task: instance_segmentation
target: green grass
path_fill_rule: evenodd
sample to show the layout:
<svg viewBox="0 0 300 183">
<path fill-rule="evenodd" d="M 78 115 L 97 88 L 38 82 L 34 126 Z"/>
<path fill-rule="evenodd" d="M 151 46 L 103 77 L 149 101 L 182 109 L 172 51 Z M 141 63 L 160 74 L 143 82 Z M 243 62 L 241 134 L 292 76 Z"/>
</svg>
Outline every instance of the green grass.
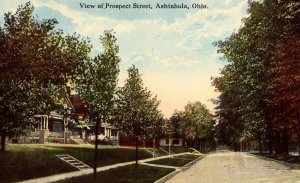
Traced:
<svg viewBox="0 0 300 183">
<path fill-rule="evenodd" d="M 174 169 L 170 169 L 154 167 L 149 166 L 139 165 L 136 169 L 135 165 L 130 165 L 122 167 L 121 167 L 101 172 L 97 173 L 97 177 L 98 178 L 94 179 L 93 174 L 74 178 L 66 179 L 58 182 L 61 183 L 74 183 L 91 182 L 112 183 L 152 183 L 164 176 L 174 171 Z"/>
<path fill-rule="evenodd" d="M 155 153 L 159 156 L 163 156 L 168 155 L 168 153 L 164 151 L 159 148 L 155 148 L 157 149 L 154 149 Z"/>
<path fill-rule="evenodd" d="M 273 155 L 267 154 L 263 154 L 261 155 L 257 153 L 253 153 L 256 155 L 257 155 L 273 159 L 289 163 L 296 164 L 294 165 L 300 166 L 300 157 L 298 156 L 287 155 L 281 154 L 275 155 L 274 153 Z"/>
<path fill-rule="evenodd" d="M 181 167 L 196 159 L 200 157 L 199 155 L 182 155 L 173 157 L 167 158 L 165 158 L 161 159 L 148 162 L 146 163 L 155 164 L 171 166 Z"/>
<path fill-rule="evenodd" d="M 91 166 L 93 165 L 94 151 L 93 146 L 67 145 L 7 145 L 7 151 L 3 153 L 0 152 L 0 182 L 9 182 L 18 181 L 61 173 L 73 171 L 78 170 L 55 157 L 54 155 L 61 154 L 69 154 Z M 100 148 L 98 152 L 98 166 L 104 166 L 122 162 L 132 161 L 135 160 L 135 149 L 131 148 Z M 152 156 L 142 150 L 139 150 L 139 159 L 149 158 Z"/>
<path fill-rule="evenodd" d="M 185 147 L 181 146 L 171 146 L 171 148 L 170 149 L 172 154 L 175 154 L 187 152 L 187 149 Z M 168 152 L 169 151 L 169 147 L 167 146 L 163 146 L 165 147 L 160 147 L 163 149 Z"/>
</svg>

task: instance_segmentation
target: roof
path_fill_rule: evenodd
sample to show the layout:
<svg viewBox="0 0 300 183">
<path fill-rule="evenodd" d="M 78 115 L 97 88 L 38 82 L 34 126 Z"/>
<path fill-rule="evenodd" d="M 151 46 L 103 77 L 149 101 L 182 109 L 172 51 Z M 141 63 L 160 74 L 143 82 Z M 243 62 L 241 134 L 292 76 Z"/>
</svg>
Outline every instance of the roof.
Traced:
<svg viewBox="0 0 300 183">
<path fill-rule="evenodd" d="M 73 108 L 74 108 L 75 112 L 78 115 L 82 115 L 83 117 L 85 113 L 86 115 L 87 110 L 84 104 L 79 95 L 70 95 L 69 98 Z"/>
<path fill-rule="evenodd" d="M 179 138 L 179 139 L 184 137 L 174 135 L 170 137 L 168 136 L 162 135 L 164 136 L 159 137 L 162 138 Z"/>
</svg>

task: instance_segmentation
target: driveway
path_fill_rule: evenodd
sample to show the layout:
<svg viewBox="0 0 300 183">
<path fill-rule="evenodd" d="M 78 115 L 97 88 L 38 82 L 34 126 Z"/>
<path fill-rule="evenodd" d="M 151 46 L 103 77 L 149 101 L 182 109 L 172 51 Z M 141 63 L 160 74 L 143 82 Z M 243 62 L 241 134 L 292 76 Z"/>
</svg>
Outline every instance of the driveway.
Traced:
<svg viewBox="0 0 300 183">
<path fill-rule="evenodd" d="M 206 157 L 198 162 L 187 170 L 178 174 L 171 179 L 166 182 L 169 183 L 224 183 L 222 182 L 231 183 L 291 183 L 300 182 L 300 170 L 292 170 L 288 167 L 279 163 L 259 158 L 245 153 L 225 152 L 217 152 L 212 154 L 211 154 Z"/>
</svg>

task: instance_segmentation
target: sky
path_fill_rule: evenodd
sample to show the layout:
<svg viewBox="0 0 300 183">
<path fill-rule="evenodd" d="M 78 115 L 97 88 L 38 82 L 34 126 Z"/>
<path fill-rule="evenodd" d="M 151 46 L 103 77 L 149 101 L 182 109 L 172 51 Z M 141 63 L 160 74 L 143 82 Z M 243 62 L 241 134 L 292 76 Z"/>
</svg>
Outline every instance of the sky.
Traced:
<svg viewBox="0 0 300 183">
<path fill-rule="evenodd" d="M 219 95 L 211 84 L 211 78 L 218 76 L 221 68 L 227 63 L 220 60 L 221 55 L 217 54 L 217 48 L 212 43 L 219 40 L 224 40 L 239 29 L 241 25 L 241 19 L 247 16 L 247 0 L 134 0 L 55 0 L 32 0 L 31 2 L 35 8 L 35 13 L 41 19 L 56 18 L 59 23 L 56 27 L 63 30 L 66 34 L 75 32 L 84 37 L 88 37 L 93 45 L 91 56 L 101 54 L 102 50 L 101 44 L 99 38 L 105 30 L 113 30 L 117 38 L 117 44 L 120 50 L 119 55 L 122 60 L 120 64 L 119 86 L 123 86 L 127 75 L 127 69 L 134 64 L 139 70 L 142 75 L 144 86 L 160 99 L 161 103 L 159 108 L 166 117 L 170 117 L 175 110 L 183 110 L 185 105 L 189 102 L 201 101 L 213 114 L 214 106 L 210 99 L 216 99 Z M 4 13 L 10 11 L 14 13 L 19 5 L 28 2 L 23 0 L 0 0 L 0 25 L 3 25 L 4 18 Z M 157 4 L 186 4 L 190 9 L 162 9 L 156 8 Z M 108 3 L 112 5 L 123 4 L 130 4 L 131 8 L 126 9 L 98 8 L 102 3 Z M 149 4 L 153 9 L 140 9 L 132 8 L 133 3 L 146 5 Z M 194 3 L 201 5 L 206 5 L 207 8 L 198 9 L 191 8 Z M 89 5 L 95 5 L 95 8 L 82 8 L 79 3 L 85 3 Z"/>
</svg>

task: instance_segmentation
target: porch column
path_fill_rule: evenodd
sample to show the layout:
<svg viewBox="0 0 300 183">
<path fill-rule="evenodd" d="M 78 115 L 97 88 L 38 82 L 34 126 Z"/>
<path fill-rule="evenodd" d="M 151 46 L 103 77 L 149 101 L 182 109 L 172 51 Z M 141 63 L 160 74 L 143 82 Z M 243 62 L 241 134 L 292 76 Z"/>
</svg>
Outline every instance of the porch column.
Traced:
<svg viewBox="0 0 300 183">
<path fill-rule="evenodd" d="M 46 121 L 44 116 L 42 116 L 43 122 L 43 128 L 45 131 L 46 125 L 46 123 L 45 125 Z"/>
<path fill-rule="evenodd" d="M 66 129 L 65 118 L 63 118 L 64 130 L 65 133 Z"/>
<path fill-rule="evenodd" d="M 64 130 L 64 131 L 68 131 L 68 127 L 67 129 L 68 123 L 68 118 L 63 118 Z"/>
<path fill-rule="evenodd" d="M 67 117 L 66 122 L 66 130 L 69 131 L 68 129 L 68 125 L 69 119 Z"/>
<path fill-rule="evenodd" d="M 48 124 L 48 116 L 44 117 L 46 118 L 46 129 L 48 130 L 49 129 Z"/>
<path fill-rule="evenodd" d="M 43 118 L 41 116 L 40 129 L 41 131 L 43 128 Z"/>
</svg>

